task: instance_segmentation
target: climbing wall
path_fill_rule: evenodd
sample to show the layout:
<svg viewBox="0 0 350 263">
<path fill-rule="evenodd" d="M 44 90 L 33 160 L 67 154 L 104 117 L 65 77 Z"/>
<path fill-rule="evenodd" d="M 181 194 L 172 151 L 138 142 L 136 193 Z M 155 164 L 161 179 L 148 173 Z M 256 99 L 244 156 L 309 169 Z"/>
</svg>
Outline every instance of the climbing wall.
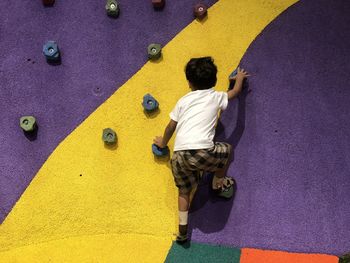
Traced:
<svg viewBox="0 0 350 263">
<path fill-rule="evenodd" d="M 0 192 L 0 262 L 100 262 L 187 262 L 225 262 L 254 262 L 257 257 L 268 262 L 315 262 L 338 262 L 335 256 L 262 251 L 244 247 L 307 253 L 317 253 L 339 255 L 349 250 L 350 206 L 348 168 L 349 142 L 348 77 L 349 17 L 350 5 L 345 1 L 271 1 L 205 1 L 210 7 L 204 20 L 194 20 L 192 8 L 196 1 L 168 1 L 163 10 L 154 10 L 150 1 L 121 1 L 119 18 L 107 17 L 104 5 L 96 1 L 58 1 L 51 7 L 43 7 L 41 1 L 0 2 L 2 12 L 0 49 L 1 55 L 1 113 Z M 226 90 L 228 73 L 240 63 L 252 73 L 249 83 L 250 93 L 231 104 L 223 114 L 217 130 L 217 139 L 227 141 L 235 145 L 235 158 L 228 173 L 236 179 L 238 188 L 235 198 L 227 202 L 216 199 L 208 189 L 209 182 L 204 180 L 199 187 L 190 216 L 192 246 L 185 248 L 172 244 L 177 224 L 176 192 L 167 160 L 154 157 L 151 150 L 153 136 L 161 134 L 169 119 L 168 114 L 178 99 L 189 91 L 183 72 L 184 66 L 190 57 L 212 55 L 219 68 L 217 90 Z M 60 65 L 48 65 L 42 53 L 42 45 L 49 40 L 55 40 L 60 47 L 62 59 Z M 24 115 L 36 115 L 39 129 L 35 140 L 29 140 L 19 127 L 19 118 Z M 160 104 L 158 113 L 150 115 L 144 113 L 141 103 L 145 93 L 151 93 Z M 118 143 L 113 147 L 107 147 L 102 141 L 102 130 L 109 127 L 117 131 Z M 147 45 L 159 42 L 163 47 L 161 59 L 147 62 Z"/>
</svg>

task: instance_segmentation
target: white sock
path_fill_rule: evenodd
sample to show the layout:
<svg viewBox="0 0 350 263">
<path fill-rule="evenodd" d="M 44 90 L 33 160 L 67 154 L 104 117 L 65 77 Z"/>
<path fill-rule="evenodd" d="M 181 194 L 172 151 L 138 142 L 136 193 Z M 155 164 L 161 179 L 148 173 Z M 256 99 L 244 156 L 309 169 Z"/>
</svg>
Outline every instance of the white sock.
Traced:
<svg viewBox="0 0 350 263">
<path fill-rule="evenodd" d="M 179 211 L 179 225 L 187 225 L 188 221 L 188 211 Z"/>
</svg>

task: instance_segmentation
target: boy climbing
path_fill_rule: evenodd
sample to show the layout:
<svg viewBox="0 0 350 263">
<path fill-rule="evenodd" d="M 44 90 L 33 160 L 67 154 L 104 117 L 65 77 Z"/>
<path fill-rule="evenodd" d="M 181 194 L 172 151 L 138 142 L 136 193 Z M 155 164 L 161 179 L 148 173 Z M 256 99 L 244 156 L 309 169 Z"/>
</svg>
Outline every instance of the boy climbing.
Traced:
<svg viewBox="0 0 350 263">
<path fill-rule="evenodd" d="M 211 57 L 204 57 L 202 58 L 193 58 L 186 65 L 185 72 L 191 91 L 180 99 L 170 114 L 171 119 L 166 128 L 163 137 L 158 136 L 154 139 L 154 143 L 161 148 L 166 147 L 174 132 L 176 131 L 176 135 L 173 155 L 171 159 L 172 171 L 175 183 L 178 188 L 179 228 L 179 233 L 177 237 L 177 242 L 186 242 L 188 238 L 187 233 L 188 213 L 190 202 L 199 181 L 201 172 L 211 172 L 215 173 L 212 183 L 212 189 L 221 196 L 226 197 L 225 192 L 231 191 L 234 183 L 233 178 L 225 176 L 229 165 L 229 158 L 231 154 L 231 145 L 223 142 L 214 142 L 215 130 L 215 126 L 218 119 L 219 111 L 225 110 L 228 104 L 228 100 L 236 98 L 240 93 L 242 89 L 244 79 L 249 76 L 247 72 L 242 69 L 238 68 L 237 73 L 231 80 L 235 80 L 234 88 L 226 92 L 216 92 L 213 87 L 216 85 L 217 77 L 217 68 Z"/>
</svg>

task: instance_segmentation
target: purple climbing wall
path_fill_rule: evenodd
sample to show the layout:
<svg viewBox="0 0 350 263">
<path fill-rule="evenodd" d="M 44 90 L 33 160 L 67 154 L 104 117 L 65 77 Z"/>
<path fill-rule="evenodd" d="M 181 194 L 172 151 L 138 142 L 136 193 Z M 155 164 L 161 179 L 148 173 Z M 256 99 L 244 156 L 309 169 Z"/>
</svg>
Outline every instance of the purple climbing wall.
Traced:
<svg viewBox="0 0 350 263">
<path fill-rule="evenodd" d="M 318 252 L 340 254 L 350 249 L 350 110 L 349 106 L 350 100 L 350 63 L 350 1 L 317 1 L 300 1 L 289 9 L 268 26 L 250 47 L 241 64 L 253 74 L 248 83 L 252 91 L 237 102 L 233 102 L 222 116 L 222 123 L 218 130 L 218 140 L 225 140 L 235 145 L 235 158 L 229 169 L 229 174 L 236 178 L 238 187 L 235 200 L 226 202 L 210 197 L 207 184 L 203 183 L 195 199 L 191 216 L 192 240 L 242 247 L 253 247 L 305 252 Z"/>
</svg>

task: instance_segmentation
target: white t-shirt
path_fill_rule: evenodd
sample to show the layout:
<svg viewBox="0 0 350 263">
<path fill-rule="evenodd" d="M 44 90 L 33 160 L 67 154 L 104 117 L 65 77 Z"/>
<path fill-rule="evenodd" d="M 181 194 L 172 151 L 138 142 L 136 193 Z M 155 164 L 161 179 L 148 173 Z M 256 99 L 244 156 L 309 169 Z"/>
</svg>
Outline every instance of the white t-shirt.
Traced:
<svg viewBox="0 0 350 263">
<path fill-rule="evenodd" d="M 170 115 L 171 119 L 177 122 L 175 143 L 174 150 L 175 151 L 194 149 L 205 149 L 212 148 L 214 145 L 213 141 L 215 134 L 215 127 L 218 117 L 219 110 L 225 110 L 228 104 L 228 96 L 226 92 L 219 92 L 212 89 L 200 90 L 196 90 L 188 93 L 179 100 Z"/>
</svg>

